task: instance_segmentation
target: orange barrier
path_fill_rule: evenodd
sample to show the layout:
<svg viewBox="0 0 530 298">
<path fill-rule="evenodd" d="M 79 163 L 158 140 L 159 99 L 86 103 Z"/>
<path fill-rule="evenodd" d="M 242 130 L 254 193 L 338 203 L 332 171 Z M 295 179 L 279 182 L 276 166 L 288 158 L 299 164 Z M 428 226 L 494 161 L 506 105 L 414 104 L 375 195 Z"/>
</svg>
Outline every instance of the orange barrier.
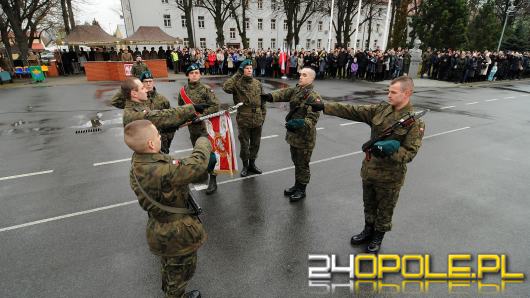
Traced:
<svg viewBox="0 0 530 298">
<path fill-rule="evenodd" d="M 133 62 L 113 61 L 106 62 L 102 61 L 88 61 L 84 64 L 86 76 L 88 81 L 122 81 L 126 79 L 125 68 L 125 64 L 133 64 Z M 168 77 L 168 74 L 166 60 L 162 59 L 157 59 L 155 60 L 144 60 L 144 61 L 152 72 L 153 77 L 157 78 L 162 77 Z"/>
</svg>

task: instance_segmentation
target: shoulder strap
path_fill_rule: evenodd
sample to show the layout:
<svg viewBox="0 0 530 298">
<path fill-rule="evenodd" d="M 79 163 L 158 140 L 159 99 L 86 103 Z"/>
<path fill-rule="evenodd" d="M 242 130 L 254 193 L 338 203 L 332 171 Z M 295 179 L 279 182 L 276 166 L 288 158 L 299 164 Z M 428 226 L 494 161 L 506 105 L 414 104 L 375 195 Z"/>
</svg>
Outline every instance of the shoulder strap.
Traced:
<svg viewBox="0 0 530 298">
<path fill-rule="evenodd" d="M 167 212 L 175 214 L 192 214 L 195 213 L 186 208 L 180 208 L 168 206 L 162 204 L 156 201 L 149 196 L 141 186 L 137 177 L 134 171 L 132 169 L 132 173 L 138 186 L 138 187 L 142 193 L 150 203 L 151 203 L 160 209 Z"/>
<path fill-rule="evenodd" d="M 186 93 L 184 85 L 180 90 L 180 94 L 186 104 L 193 104 L 192 100 L 190 99 Z"/>
</svg>

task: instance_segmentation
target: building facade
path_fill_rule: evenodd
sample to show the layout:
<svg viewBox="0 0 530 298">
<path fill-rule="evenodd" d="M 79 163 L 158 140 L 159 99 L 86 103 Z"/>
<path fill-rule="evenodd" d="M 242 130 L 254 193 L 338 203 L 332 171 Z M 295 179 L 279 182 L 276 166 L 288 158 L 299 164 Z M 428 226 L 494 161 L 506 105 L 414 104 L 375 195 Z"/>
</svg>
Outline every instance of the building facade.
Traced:
<svg viewBox="0 0 530 298">
<path fill-rule="evenodd" d="M 168 34 L 172 36 L 182 38 L 184 42 L 178 46 L 188 46 L 188 34 L 186 26 L 186 18 L 184 12 L 178 8 L 176 1 L 182 0 L 153 0 L 149 1 L 137 0 L 121 0 L 127 37 L 132 35 L 139 26 L 158 26 Z M 249 7 L 245 24 L 250 47 L 254 49 L 273 49 L 286 47 L 287 24 L 286 17 L 281 9 L 279 0 L 249 0 Z M 327 48 L 329 32 L 329 15 L 315 15 L 303 24 L 299 35 L 300 41 L 296 48 L 313 49 L 323 49 Z M 222 46 L 216 43 L 216 29 L 214 21 L 209 11 L 201 7 L 194 7 L 192 13 L 193 18 L 192 27 L 196 47 L 213 49 Z M 386 14 L 386 6 L 382 5 L 375 8 L 375 14 L 372 20 L 371 34 L 368 33 L 369 25 L 366 21 L 359 29 L 356 48 L 363 48 L 376 49 L 382 47 L 384 35 L 384 25 Z M 225 23 L 223 28 L 226 46 L 242 47 L 241 39 L 238 32 L 235 20 L 230 17 Z M 335 32 L 332 28 L 332 47 L 334 47 L 336 40 Z M 362 11 L 361 20 L 367 15 L 368 11 Z M 349 47 L 354 47 L 352 35 Z M 370 41 L 367 47 L 369 36 Z"/>
</svg>

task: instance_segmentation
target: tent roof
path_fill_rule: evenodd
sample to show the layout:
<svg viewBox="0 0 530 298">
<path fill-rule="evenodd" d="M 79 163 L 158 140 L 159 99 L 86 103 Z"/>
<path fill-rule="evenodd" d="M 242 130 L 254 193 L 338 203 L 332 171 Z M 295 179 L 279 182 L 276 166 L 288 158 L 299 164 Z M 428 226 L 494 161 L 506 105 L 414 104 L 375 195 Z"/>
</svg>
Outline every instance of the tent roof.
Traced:
<svg viewBox="0 0 530 298">
<path fill-rule="evenodd" d="M 88 45 L 86 46 L 95 45 L 93 46 L 101 45 L 116 44 L 121 40 L 108 34 L 98 25 L 77 25 L 64 40 L 65 43 L 69 45 Z"/>
<path fill-rule="evenodd" d="M 172 44 L 176 43 L 179 38 L 172 37 L 163 31 L 157 26 L 140 26 L 134 34 L 127 38 L 123 39 L 124 43 L 129 44 Z"/>
</svg>

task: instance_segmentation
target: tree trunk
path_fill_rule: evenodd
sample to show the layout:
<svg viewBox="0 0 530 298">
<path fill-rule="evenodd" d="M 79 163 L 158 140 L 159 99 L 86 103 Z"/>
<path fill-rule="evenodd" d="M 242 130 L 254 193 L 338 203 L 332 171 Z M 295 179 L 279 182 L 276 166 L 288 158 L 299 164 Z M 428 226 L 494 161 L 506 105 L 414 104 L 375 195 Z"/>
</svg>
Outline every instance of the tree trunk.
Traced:
<svg viewBox="0 0 530 298">
<path fill-rule="evenodd" d="M 391 17 L 389 27 L 389 33 L 387 39 L 387 45 L 390 45 L 393 38 L 392 34 L 394 25 L 396 12 L 396 8 L 400 1 L 401 0 L 396 0 L 392 3 L 391 12 L 387 12 L 387 13 L 391 13 Z M 388 49 L 388 46 L 387 47 Z"/>
<path fill-rule="evenodd" d="M 64 24 L 65 32 L 67 35 L 70 34 L 70 30 L 68 12 L 66 0 L 61 0 L 61 7 L 63 20 Z"/>
<path fill-rule="evenodd" d="M 192 14 L 192 0 L 185 0 L 183 1 L 184 7 L 184 11 L 186 19 L 186 24 L 188 36 L 188 46 L 189 48 L 193 48 L 195 47 L 192 23 L 193 25 Z"/>
<path fill-rule="evenodd" d="M 72 0 L 66 0 L 67 2 L 68 12 L 70 24 L 70 29 L 72 29 L 72 31 L 75 27 L 76 26 L 75 21 L 72 5 Z"/>
<path fill-rule="evenodd" d="M 373 9 L 373 5 L 370 5 L 369 14 L 368 34 L 368 37 L 366 43 L 366 49 L 370 49 L 370 45 L 372 29 L 372 25 L 373 13 L 372 15 Z"/>
<path fill-rule="evenodd" d="M 224 23 L 222 18 L 223 17 L 219 15 L 219 16 L 215 18 L 216 32 L 217 35 L 216 40 L 218 47 L 220 47 L 224 46 L 225 43 L 224 38 L 224 34 L 223 29 Z"/>
<path fill-rule="evenodd" d="M 12 51 L 11 46 L 9 42 L 8 30 L 8 26 L 2 22 L 0 20 L 0 32 L 2 43 L 4 44 L 5 48 L 6 49 L 8 66 L 11 67 L 13 66 L 12 53 Z"/>
</svg>

